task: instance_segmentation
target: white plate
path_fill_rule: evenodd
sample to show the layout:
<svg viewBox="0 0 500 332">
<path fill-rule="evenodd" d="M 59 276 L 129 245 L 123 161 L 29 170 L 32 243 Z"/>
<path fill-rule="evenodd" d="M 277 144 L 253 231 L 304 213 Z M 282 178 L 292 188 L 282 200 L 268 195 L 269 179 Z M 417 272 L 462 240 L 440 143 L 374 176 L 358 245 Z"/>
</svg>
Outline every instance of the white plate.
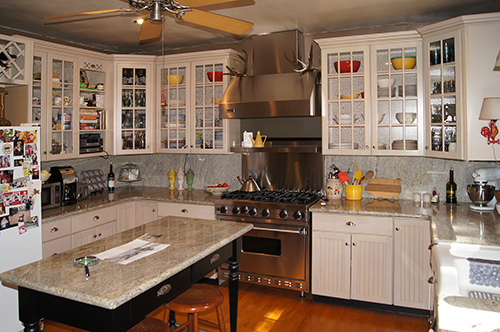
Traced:
<svg viewBox="0 0 500 332">
<path fill-rule="evenodd" d="M 212 187 L 206 186 L 205 189 L 208 192 L 214 195 L 221 195 L 229 190 L 229 186 L 225 187 Z"/>
</svg>

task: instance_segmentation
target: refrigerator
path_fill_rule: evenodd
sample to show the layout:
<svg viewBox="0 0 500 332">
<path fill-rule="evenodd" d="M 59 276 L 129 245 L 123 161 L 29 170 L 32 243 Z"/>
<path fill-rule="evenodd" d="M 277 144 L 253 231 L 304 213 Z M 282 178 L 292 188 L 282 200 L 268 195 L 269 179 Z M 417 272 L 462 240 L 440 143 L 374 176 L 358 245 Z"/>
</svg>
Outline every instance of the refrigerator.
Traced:
<svg viewBox="0 0 500 332">
<path fill-rule="evenodd" d="M 42 259 L 41 211 L 41 172 L 40 149 L 40 127 L 0 127 L 0 273 L 7 271 L 38 260 Z M 19 320 L 18 309 L 18 295 L 15 286 L 0 284 L 0 331 L 21 331 L 23 327 Z"/>
</svg>

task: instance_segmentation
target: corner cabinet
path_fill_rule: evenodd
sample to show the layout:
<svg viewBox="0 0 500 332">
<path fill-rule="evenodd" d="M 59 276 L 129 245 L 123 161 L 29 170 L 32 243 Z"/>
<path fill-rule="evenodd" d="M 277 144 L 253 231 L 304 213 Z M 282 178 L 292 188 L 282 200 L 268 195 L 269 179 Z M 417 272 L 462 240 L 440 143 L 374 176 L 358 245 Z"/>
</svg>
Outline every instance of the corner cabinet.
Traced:
<svg viewBox="0 0 500 332">
<path fill-rule="evenodd" d="M 137 57 L 127 56 L 115 56 L 115 75 L 116 79 L 115 84 L 115 122 L 115 154 L 133 154 L 152 153 L 154 150 L 152 144 L 153 123 L 152 119 L 153 103 L 152 89 L 153 83 L 153 63 L 154 57 L 144 56 Z"/>
<path fill-rule="evenodd" d="M 423 85 L 421 74 L 421 37 L 417 32 L 412 31 L 322 39 L 316 40 L 322 49 L 322 71 L 327 74 L 322 74 L 323 100 L 323 150 L 325 154 L 388 155 L 423 155 L 424 147 L 423 123 L 424 124 L 422 94 Z M 414 60 L 413 66 L 399 68 L 392 64 L 392 59 Z"/>
<path fill-rule="evenodd" d="M 169 55 L 157 58 L 156 63 L 157 79 L 156 83 L 157 91 L 155 106 L 157 121 L 156 151 L 168 153 L 195 153 L 214 154 L 229 153 L 231 142 L 238 140 L 240 135 L 239 128 L 239 120 L 220 119 L 219 114 L 219 103 L 231 77 L 222 73 L 227 72 L 226 66 L 243 69 L 238 56 L 239 52 L 232 50 L 218 50 L 175 55 Z"/>
</svg>

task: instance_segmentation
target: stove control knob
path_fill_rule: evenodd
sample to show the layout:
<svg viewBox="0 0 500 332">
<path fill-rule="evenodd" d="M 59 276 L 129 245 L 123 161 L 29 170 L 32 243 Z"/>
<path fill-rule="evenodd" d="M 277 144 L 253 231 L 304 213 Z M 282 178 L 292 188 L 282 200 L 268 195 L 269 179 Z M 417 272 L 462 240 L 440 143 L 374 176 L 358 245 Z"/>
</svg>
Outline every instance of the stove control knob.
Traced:
<svg viewBox="0 0 500 332">
<path fill-rule="evenodd" d="M 228 212 L 228 207 L 226 206 L 221 206 L 220 208 L 220 212 L 224 214 Z"/>
<path fill-rule="evenodd" d="M 295 211 L 293 214 L 293 218 L 296 219 L 300 219 L 303 215 L 301 211 Z"/>
<path fill-rule="evenodd" d="M 240 208 L 242 209 L 239 211 L 243 214 L 247 212 L 248 212 L 248 206 L 244 206 Z"/>
<path fill-rule="evenodd" d="M 254 207 L 249 210 L 249 215 L 253 217 L 257 215 L 257 208 Z"/>
<path fill-rule="evenodd" d="M 268 217 L 270 214 L 270 210 L 266 208 L 266 209 L 263 210 L 261 214 L 262 214 L 263 217 Z"/>
<path fill-rule="evenodd" d="M 232 209 L 232 213 L 235 214 L 239 214 L 240 212 L 240 208 L 239 207 L 235 207 Z"/>
<path fill-rule="evenodd" d="M 285 210 L 281 210 L 279 214 L 279 217 L 283 219 L 285 219 L 288 215 L 288 214 L 287 210 L 283 209 Z"/>
</svg>

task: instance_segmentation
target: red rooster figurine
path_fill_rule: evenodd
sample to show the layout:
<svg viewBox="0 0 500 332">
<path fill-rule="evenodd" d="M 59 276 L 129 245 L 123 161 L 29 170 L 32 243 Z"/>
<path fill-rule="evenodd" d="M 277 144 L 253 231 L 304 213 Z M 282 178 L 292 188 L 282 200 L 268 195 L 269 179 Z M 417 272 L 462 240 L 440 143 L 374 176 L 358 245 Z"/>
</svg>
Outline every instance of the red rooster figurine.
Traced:
<svg viewBox="0 0 500 332">
<path fill-rule="evenodd" d="M 496 140 L 495 138 L 499 132 L 499 131 L 496 125 L 495 120 L 491 120 L 489 124 L 489 126 L 484 126 L 481 130 L 481 135 L 487 138 L 488 142 L 488 145 L 496 143 L 500 144 L 500 140 Z"/>
</svg>

